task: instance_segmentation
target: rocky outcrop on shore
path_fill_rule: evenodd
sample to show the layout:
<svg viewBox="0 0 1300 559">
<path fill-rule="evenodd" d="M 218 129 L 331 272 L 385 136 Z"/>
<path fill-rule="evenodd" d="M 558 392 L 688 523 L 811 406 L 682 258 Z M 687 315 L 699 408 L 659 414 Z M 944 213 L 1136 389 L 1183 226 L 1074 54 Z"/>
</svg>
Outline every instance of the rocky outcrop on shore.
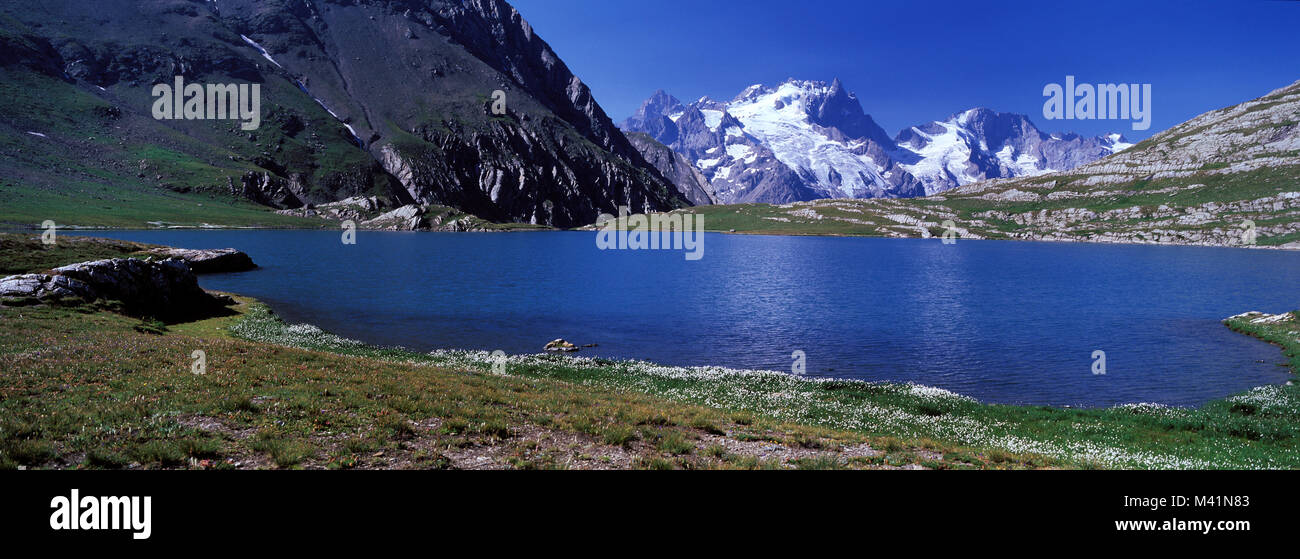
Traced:
<svg viewBox="0 0 1300 559">
<path fill-rule="evenodd" d="M 195 274 L 228 273 L 256 270 L 257 266 L 247 254 L 232 248 L 200 250 L 164 247 L 148 251 L 149 254 L 155 255 L 168 259 L 176 259 L 184 261 Z"/>
<path fill-rule="evenodd" d="M 576 345 L 563 339 L 556 339 L 546 344 L 543 349 L 548 352 L 576 352 L 580 350 Z"/>
<path fill-rule="evenodd" d="M 475 217 L 445 207 L 437 206 L 432 207 L 413 204 L 404 206 L 373 219 L 361 223 L 360 228 L 372 230 L 454 232 L 491 232 L 499 229 Z"/>
<path fill-rule="evenodd" d="M 275 213 L 282 215 L 307 218 L 316 217 L 321 219 L 342 221 L 349 220 L 356 222 L 363 221 L 381 213 L 386 204 L 377 197 L 367 197 L 355 196 L 333 202 L 318 204 L 309 204 L 299 208 L 279 210 Z"/>
<path fill-rule="evenodd" d="M 51 274 L 26 274 L 0 279 L 0 302 L 30 301 L 47 302 L 71 299 L 87 301 L 107 300 L 120 301 L 129 313 L 168 320 L 207 315 L 217 312 L 235 302 L 228 297 L 209 294 L 200 287 L 189 263 L 180 259 L 153 261 L 128 258 L 119 258 L 74 264 L 54 269 Z"/>
<path fill-rule="evenodd" d="M 25 274 L 6 277 L 0 280 L 0 302 L 25 299 L 35 299 L 43 301 L 61 299 L 81 299 L 92 300 L 96 298 L 95 291 L 92 287 L 84 282 L 63 275 L 31 274 Z"/>
<path fill-rule="evenodd" d="M 387 207 L 377 198 L 354 197 L 327 204 L 311 205 L 296 209 L 281 210 L 275 213 L 289 216 L 319 219 L 336 222 L 351 221 L 358 229 L 377 231 L 477 232 L 494 232 L 516 229 L 490 222 L 473 215 L 443 205 L 410 203 L 394 208 Z"/>
</svg>

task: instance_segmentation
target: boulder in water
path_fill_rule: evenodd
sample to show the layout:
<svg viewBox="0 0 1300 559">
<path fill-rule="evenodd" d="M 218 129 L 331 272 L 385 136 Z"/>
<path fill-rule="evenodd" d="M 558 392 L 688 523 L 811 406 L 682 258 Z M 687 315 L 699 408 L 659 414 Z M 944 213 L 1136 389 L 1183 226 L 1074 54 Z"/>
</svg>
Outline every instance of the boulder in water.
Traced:
<svg viewBox="0 0 1300 559">
<path fill-rule="evenodd" d="M 574 344 L 562 339 L 557 339 L 550 342 L 544 346 L 544 350 L 550 352 L 574 352 L 579 351 L 579 348 Z"/>
</svg>

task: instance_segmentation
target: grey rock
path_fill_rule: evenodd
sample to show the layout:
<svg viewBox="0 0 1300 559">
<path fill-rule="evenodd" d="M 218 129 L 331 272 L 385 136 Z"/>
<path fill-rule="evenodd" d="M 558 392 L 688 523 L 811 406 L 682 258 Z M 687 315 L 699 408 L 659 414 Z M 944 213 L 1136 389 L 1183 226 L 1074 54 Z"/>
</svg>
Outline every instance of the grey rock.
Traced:
<svg viewBox="0 0 1300 559">
<path fill-rule="evenodd" d="M 543 349 L 548 352 L 568 353 L 580 351 L 580 348 L 576 345 L 563 339 L 556 339 L 546 344 Z"/>
<path fill-rule="evenodd" d="M 405 231 L 414 231 L 427 228 L 427 222 L 424 218 L 426 212 L 424 208 L 415 204 L 409 204 L 386 213 L 372 220 L 365 221 L 360 224 L 363 228 L 370 229 Z"/>
<path fill-rule="evenodd" d="M 148 252 L 169 259 L 175 259 L 184 260 L 195 274 L 226 273 L 246 271 L 256 269 L 257 265 L 253 261 L 246 253 L 232 248 L 220 249 L 199 250 L 163 247 Z"/>
<path fill-rule="evenodd" d="M 104 299 L 122 302 L 130 313 L 168 319 L 203 315 L 216 311 L 232 302 L 229 298 L 214 296 L 201 289 L 193 272 L 185 261 L 178 259 L 151 261 L 124 258 L 79 263 L 54 269 L 51 275 L 35 274 L 7 277 L 0 281 L 0 300 L 9 299 L 34 298 L 43 301 L 76 297 L 89 301 Z"/>
<path fill-rule="evenodd" d="M 0 279 L 0 299 L 9 298 L 27 298 L 45 300 L 79 298 L 87 300 L 97 299 L 97 295 L 90 285 L 75 279 L 60 275 L 26 274 Z"/>
</svg>

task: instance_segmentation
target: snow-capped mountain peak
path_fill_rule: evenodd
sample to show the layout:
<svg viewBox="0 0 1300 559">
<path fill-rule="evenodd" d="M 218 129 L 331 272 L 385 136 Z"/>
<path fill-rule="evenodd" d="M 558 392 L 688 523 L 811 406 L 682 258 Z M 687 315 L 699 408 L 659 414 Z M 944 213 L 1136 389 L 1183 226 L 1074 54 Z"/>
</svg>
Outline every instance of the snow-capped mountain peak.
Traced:
<svg viewBox="0 0 1300 559">
<path fill-rule="evenodd" d="M 790 79 L 774 86 L 752 84 L 726 103 L 705 96 L 685 107 L 664 92 L 657 92 L 622 126 L 626 130 L 646 133 L 694 162 L 723 202 L 783 202 L 821 198 L 911 197 L 931 194 L 984 179 L 1030 175 L 1072 168 L 1131 146 L 1118 134 L 1088 139 L 1072 134 L 1044 134 L 1026 116 L 977 107 L 957 113 L 945 119 L 907 128 L 892 138 L 864 111 L 859 100 L 839 79 L 828 82 Z"/>
<path fill-rule="evenodd" d="M 1035 175 L 1066 170 L 1130 147 L 1119 133 L 1104 137 L 1087 138 L 1071 133 L 1046 134 L 1038 129 L 1026 115 L 998 112 L 987 108 L 977 107 L 952 115 L 947 119 L 909 128 L 895 138 L 899 150 L 892 154 L 901 162 L 901 166 L 925 184 L 927 195 L 986 179 Z"/>
</svg>

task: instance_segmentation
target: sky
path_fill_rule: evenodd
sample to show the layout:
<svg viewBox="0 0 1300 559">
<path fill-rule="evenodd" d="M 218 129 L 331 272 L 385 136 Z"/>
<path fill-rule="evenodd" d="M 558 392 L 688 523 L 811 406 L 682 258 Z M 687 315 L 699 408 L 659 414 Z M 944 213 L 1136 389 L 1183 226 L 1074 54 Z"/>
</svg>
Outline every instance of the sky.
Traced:
<svg viewBox="0 0 1300 559">
<path fill-rule="evenodd" d="M 509 0 L 575 73 L 591 87 L 597 100 L 616 123 L 631 115 L 651 93 L 661 88 L 687 103 L 704 95 L 727 101 L 755 82 L 772 85 L 790 78 L 830 81 L 838 77 L 889 134 L 975 107 L 1025 114 L 1043 131 L 1098 135 L 1117 131 L 1136 141 L 1205 112 L 1257 98 L 1300 79 L 1300 0 L 1026 2 L 826 0 Z M 1152 85 L 1150 130 L 1135 131 L 1128 120 L 1044 120 L 1044 86 L 1064 83 L 1069 74 L 1079 83 L 1131 83 Z"/>
</svg>

